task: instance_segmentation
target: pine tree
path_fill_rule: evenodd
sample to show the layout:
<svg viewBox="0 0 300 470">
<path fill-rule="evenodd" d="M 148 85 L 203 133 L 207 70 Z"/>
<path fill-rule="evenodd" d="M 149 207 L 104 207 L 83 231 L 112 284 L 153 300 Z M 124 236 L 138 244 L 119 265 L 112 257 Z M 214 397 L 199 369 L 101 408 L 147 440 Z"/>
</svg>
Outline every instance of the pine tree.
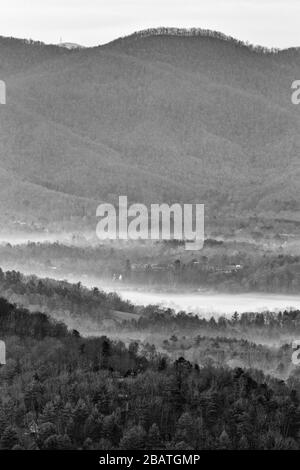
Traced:
<svg viewBox="0 0 300 470">
<path fill-rule="evenodd" d="M 120 442 L 120 449 L 133 450 L 142 450 L 145 448 L 146 438 L 146 433 L 144 429 L 140 426 L 133 426 L 133 427 L 128 430 L 128 431 L 124 433 L 123 437 Z"/>
<path fill-rule="evenodd" d="M 231 444 L 229 436 L 225 429 L 224 429 L 219 437 L 219 448 L 222 449 L 226 449 L 226 450 L 230 449 L 230 446 Z"/>
<path fill-rule="evenodd" d="M 245 435 L 242 435 L 240 439 L 238 444 L 238 448 L 242 450 L 246 450 L 249 449 L 249 444 L 247 439 Z"/>
<path fill-rule="evenodd" d="M 148 449 L 155 450 L 159 450 L 164 448 L 159 429 L 156 423 L 154 423 L 150 428 L 148 434 L 147 445 Z"/>
<path fill-rule="evenodd" d="M 176 442 L 180 442 L 182 441 L 186 443 L 186 444 L 193 445 L 197 437 L 196 434 L 196 428 L 195 423 L 191 415 L 192 414 L 186 412 L 186 413 L 182 414 L 177 423 L 176 430 Z"/>
</svg>

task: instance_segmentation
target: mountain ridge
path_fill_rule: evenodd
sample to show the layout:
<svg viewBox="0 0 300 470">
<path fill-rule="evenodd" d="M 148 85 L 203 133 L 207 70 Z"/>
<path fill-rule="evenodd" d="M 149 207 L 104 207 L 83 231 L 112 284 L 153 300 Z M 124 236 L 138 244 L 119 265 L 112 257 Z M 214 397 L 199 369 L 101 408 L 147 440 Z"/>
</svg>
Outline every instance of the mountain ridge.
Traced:
<svg viewBox="0 0 300 470">
<path fill-rule="evenodd" d="M 0 35 L 0 40 L 13 41 L 18 41 L 27 45 L 53 47 L 59 47 L 62 45 L 67 45 L 76 46 L 75 49 L 93 49 L 109 45 L 119 41 L 127 40 L 132 38 L 137 39 L 145 37 L 158 36 L 167 36 L 209 38 L 219 39 L 220 40 L 233 43 L 257 52 L 271 52 L 269 53 L 274 54 L 285 52 L 300 52 L 300 46 L 293 46 L 286 48 L 280 48 L 263 46 L 259 44 L 255 44 L 248 41 L 242 40 L 230 35 L 223 33 L 220 31 L 198 27 L 184 28 L 168 26 L 160 26 L 160 27 L 140 29 L 126 35 L 120 36 L 105 43 L 91 46 L 87 46 L 72 42 L 64 42 L 55 44 L 51 43 L 46 43 L 42 41 L 25 38 L 18 38 L 11 36 L 4 36 Z"/>
<path fill-rule="evenodd" d="M 28 183 L 52 188 L 78 198 L 90 198 L 94 207 L 97 200 L 115 201 L 118 194 L 127 194 L 132 202 L 205 202 L 212 217 L 227 208 L 239 215 L 244 211 L 298 210 L 299 190 L 297 183 L 299 174 L 300 126 L 299 109 L 291 104 L 291 82 L 300 75 L 300 64 L 293 59 L 297 51 L 266 53 L 233 43 L 220 37 L 206 36 L 199 43 L 189 36 L 146 35 L 137 40 L 131 35 L 98 47 L 69 51 L 42 44 L 25 44 L 19 40 L 6 41 L 0 38 L 0 77 L 7 78 L 8 104 L 0 111 L 0 167 L 17 175 Z M 61 214 L 62 219 L 68 217 L 68 206 Z M 79 204 L 78 215 L 83 213 Z M 274 194 L 274 181 L 278 194 Z"/>
</svg>

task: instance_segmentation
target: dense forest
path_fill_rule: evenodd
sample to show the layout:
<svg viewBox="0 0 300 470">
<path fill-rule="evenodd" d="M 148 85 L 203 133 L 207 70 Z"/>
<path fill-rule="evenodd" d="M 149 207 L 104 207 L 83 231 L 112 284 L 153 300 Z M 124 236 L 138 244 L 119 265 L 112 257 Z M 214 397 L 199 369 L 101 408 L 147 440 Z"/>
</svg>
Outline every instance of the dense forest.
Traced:
<svg viewBox="0 0 300 470">
<path fill-rule="evenodd" d="M 111 341 L 106 336 L 85 339 L 76 331 L 68 331 L 65 326 L 40 313 L 32 314 L 1 299 L 0 306 L 0 333 L 7 346 L 7 364 L 0 369 L 0 444 L 2 449 L 212 449 L 300 449 L 299 433 L 300 427 L 299 382 L 288 383 L 266 376 L 255 370 L 244 371 L 240 368 L 215 368 L 209 365 L 201 367 L 182 358 L 172 361 L 166 356 L 155 352 L 148 358 L 139 352 L 137 343 L 132 343 L 127 347 L 119 341 Z"/>
</svg>

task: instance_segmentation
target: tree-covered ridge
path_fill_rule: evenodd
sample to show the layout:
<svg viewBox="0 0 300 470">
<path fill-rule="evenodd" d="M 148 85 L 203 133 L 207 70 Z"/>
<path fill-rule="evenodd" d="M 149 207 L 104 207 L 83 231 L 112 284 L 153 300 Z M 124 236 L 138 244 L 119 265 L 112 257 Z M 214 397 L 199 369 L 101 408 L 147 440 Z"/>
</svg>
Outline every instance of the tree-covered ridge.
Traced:
<svg viewBox="0 0 300 470">
<path fill-rule="evenodd" d="M 235 336 L 239 333 L 254 332 L 261 333 L 272 338 L 276 338 L 278 334 L 283 335 L 286 333 L 291 333 L 300 334 L 300 310 L 287 310 L 276 312 L 264 311 L 266 312 L 248 312 L 240 314 L 236 313 L 231 317 L 220 316 L 216 319 L 212 316 L 209 318 L 203 318 L 193 314 L 184 311 L 176 313 L 171 309 L 166 309 L 155 306 L 148 306 L 143 309 L 143 313 L 135 323 L 138 327 L 147 329 L 148 328 L 152 331 L 164 331 L 171 326 L 177 326 L 179 330 L 184 331 L 191 330 L 197 328 L 202 329 L 206 331 L 225 332 L 229 335 Z"/>
<path fill-rule="evenodd" d="M 203 318 L 184 311 L 177 313 L 170 309 L 154 305 L 143 307 L 135 306 L 123 300 L 116 294 L 103 292 L 97 288 L 89 289 L 79 283 L 75 284 L 51 279 L 41 279 L 34 276 L 25 276 L 16 271 L 0 272 L 0 290 L 3 297 L 19 306 L 20 312 L 28 313 L 24 307 L 35 313 L 32 318 L 46 318 L 46 314 L 54 320 L 55 329 L 64 331 L 63 321 L 72 330 L 76 330 L 83 335 L 105 335 L 123 340 L 126 345 L 135 340 L 143 357 L 151 358 L 157 349 L 174 361 L 181 356 L 187 360 L 202 367 L 206 366 L 257 369 L 278 378 L 286 380 L 298 377 L 298 368 L 292 362 L 293 349 L 291 344 L 300 337 L 300 312 L 296 310 L 287 310 L 280 312 L 252 312 L 219 317 L 209 316 Z M 22 335 L 23 322 L 15 321 L 17 332 Z"/>
<path fill-rule="evenodd" d="M 241 41 L 233 37 L 217 31 L 207 29 L 199 28 L 189 28 L 167 27 L 159 27 L 157 28 L 150 28 L 135 32 L 134 33 L 115 40 L 115 41 L 124 40 L 131 38 L 135 39 L 159 36 L 181 37 L 208 38 L 217 39 L 221 41 L 229 42 L 237 46 L 242 47 L 246 47 L 253 52 L 274 55 L 278 53 L 281 49 L 262 47 L 264 46 L 253 45 L 248 42 Z"/>
<path fill-rule="evenodd" d="M 7 344 L 7 364 L 0 369 L 0 444 L 2 449 L 81 449 L 250 449 L 299 449 L 300 410 L 299 406 L 298 383 L 288 384 L 265 376 L 260 372 L 198 366 L 180 358 L 173 363 L 156 353 L 149 359 L 140 354 L 135 342 L 127 348 L 120 342 L 112 342 L 106 337 L 83 339 L 75 332 L 54 333 L 52 320 L 36 316 L 34 321 L 41 324 L 43 329 L 46 322 L 50 335 L 40 338 L 39 329 L 32 335 L 32 314 L 21 311 L 2 300 L 0 304 L 0 334 Z M 12 326 L 12 315 L 19 319 L 22 325 L 22 336 L 18 336 L 18 330 Z"/>
<path fill-rule="evenodd" d="M 0 267 L 0 290 L 3 296 L 9 300 L 20 305 L 28 307 L 31 310 L 41 310 L 55 318 L 61 317 L 66 319 L 69 315 L 72 320 L 87 321 L 91 321 L 100 326 L 106 318 L 110 318 L 111 311 L 132 312 L 135 308 L 130 302 L 122 300 L 116 293 L 106 293 L 100 290 L 96 287 L 92 289 L 85 288 L 81 283 L 73 284 L 66 281 L 59 281 L 47 278 L 41 279 L 35 276 L 24 276 L 20 272 L 14 271 L 3 272 Z"/>
<path fill-rule="evenodd" d="M 34 313 L 30 313 L 27 309 L 18 308 L 14 305 L 10 303 L 4 298 L 0 298 L 0 329 L 2 336 L 16 335 L 22 338 L 25 337 L 31 337 L 40 340 L 44 339 L 46 336 L 59 338 L 67 336 L 67 327 L 61 322 L 56 322 L 43 313 L 38 312 Z"/>
<path fill-rule="evenodd" d="M 300 311 L 295 309 L 275 312 L 268 311 L 262 312 L 247 312 L 240 315 L 236 313 L 232 316 L 221 316 L 216 319 L 211 315 L 203 317 L 184 311 L 177 313 L 169 308 L 163 308 L 157 305 L 141 306 L 134 306 L 131 302 L 124 300 L 115 293 L 107 293 L 96 287 L 90 289 L 84 286 L 80 282 L 75 284 L 65 281 L 61 281 L 48 278 L 43 279 L 36 276 L 26 276 L 17 271 L 10 271 L 4 272 L 0 267 L 0 291 L 6 299 L 31 309 L 35 306 L 53 317 L 57 317 L 58 311 L 64 312 L 65 316 L 84 321 L 90 320 L 101 326 L 105 320 L 112 319 L 114 311 L 124 312 L 123 322 L 121 317 L 122 328 L 131 331 L 146 331 L 169 335 L 170 331 L 191 332 L 195 335 L 204 333 L 210 335 L 225 335 L 230 338 L 243 337 L 263 337 L 271 339 L 289 338 L 300 334 Z M 127 313 L 134 314 L 127 317 Z"/>
</svg>

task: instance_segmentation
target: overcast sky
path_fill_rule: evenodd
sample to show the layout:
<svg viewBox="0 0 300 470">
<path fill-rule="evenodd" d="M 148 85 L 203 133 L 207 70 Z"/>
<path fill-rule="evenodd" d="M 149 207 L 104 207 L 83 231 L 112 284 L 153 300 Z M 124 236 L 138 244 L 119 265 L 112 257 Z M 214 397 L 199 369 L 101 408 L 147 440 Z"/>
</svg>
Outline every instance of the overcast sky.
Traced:
<svg viewBox="0 0 300 470">
<path fill-rule="evenodd" d="M 201 27 L 220 31 L 224 33 L 255 44 L 272 47 L 281 47 L 300 46 L 300 35 L 299 31 L 300 17 L 300 0 L 0 0 L 0 35 L 35 39 L 50 43 L 58 43 L 61 37 L 64 42 L 74 42 L 89 46 L 102 44 L 116 38 L 144 28 L 163 26 L 190 27 Z"/>
</svg>

